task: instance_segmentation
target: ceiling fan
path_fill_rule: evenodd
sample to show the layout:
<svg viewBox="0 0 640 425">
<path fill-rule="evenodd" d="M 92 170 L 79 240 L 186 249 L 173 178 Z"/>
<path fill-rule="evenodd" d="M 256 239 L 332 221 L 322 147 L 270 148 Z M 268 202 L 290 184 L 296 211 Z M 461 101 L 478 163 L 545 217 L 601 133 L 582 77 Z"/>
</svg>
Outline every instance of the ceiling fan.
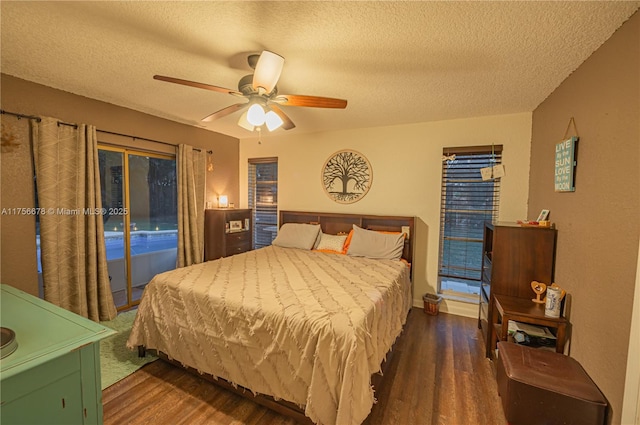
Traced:
<svg viewBox="0 0 640 425">
<path fill-rule="evenodd" d="M 259 131 L 262 125 L 266 125 L 270 132 L 282 126 L 286 131 L 296 126 L 280 107 L 281 105 L 288 106 L 346 109 L 347 104 L 346 100 L 325 97 L 302 95 L 284 95 L 278 94 L 277 85 L 284 63 L 284 58 L 277 54 L 266 50 L 259 54 L 249 55 L 248 62 L 254 73 L 242 77 L 239 82 L 237 91 L 212 85 L 159 75 L 154 75 L 153 79 L 199 88 L 246 98 L 249 101 L 233 104 L 204 117 L 202 121 L 209 122 L 248 108 L 239 119 L 238 125 L 252 132 L 256 127 Z"/>
</svg>

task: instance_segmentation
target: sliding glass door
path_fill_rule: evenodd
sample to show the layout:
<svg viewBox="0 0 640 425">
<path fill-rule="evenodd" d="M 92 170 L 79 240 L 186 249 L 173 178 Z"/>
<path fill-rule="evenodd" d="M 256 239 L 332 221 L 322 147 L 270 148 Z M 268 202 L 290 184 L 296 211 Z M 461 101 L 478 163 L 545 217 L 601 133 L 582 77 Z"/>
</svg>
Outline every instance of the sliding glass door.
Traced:
<svg viewBox="0 0 640 425">
<path fill-rule="evenodd" d="M 153 154 L 111 147 L 99 146 L 99 160 L 103 207 L 110 213 L 104 216 L 104 224 L 108 267 L 114 300 L 119 310 L 126 309 L 138 304 L 144 287 L 157 274 L 175 268 L 177 249 L 177 195 L 175 158 L 167 155 Z"/>
</svg>

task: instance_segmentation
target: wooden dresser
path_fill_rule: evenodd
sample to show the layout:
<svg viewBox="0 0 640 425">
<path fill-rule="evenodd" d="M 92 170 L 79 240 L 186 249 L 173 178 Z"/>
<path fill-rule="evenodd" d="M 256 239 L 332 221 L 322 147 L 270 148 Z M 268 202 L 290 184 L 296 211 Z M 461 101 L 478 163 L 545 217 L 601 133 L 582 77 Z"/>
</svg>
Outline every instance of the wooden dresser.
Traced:
<svg viewBox="0 0 640 425">
<path fill-rule="evenodd" d="M 2 327 L 11 329 L 15 333 L 16 349 L 0 361 L 0 395 L 1 399 L 0 424 L 102 424 L 102 401 L 99 341 L 115 333 L 115 331 L 26 293 L 6 285 L 1 285 L 1 308 L 0 323 Z"/>
<path fill-rule="evenodd" d="M 226 209 L 205 209 L 205 261 L 208 261 L 237 254 L 251 250 L 253 248 L 252 229 L 252 209 Z"/>
<path fill-rule="evenodd" d="M 486 346 L 486 356 L 492 359 L 495 341 L 492 342 L 492 319 L 494 315 L 495 304 L 494 295 L 502 295 L 530 300 L 536 296 L 531 288 L 531 281 L 537 281 L 550 285 L 553 281 L 556 238 L 557 231 L 552 228 L 532 227 L 524 227 L 516 223 L 500 223 L 485 223 L 483 245 L 482 281 L 481 286 L 478 326 L 482 331 Z"/>
</svg>

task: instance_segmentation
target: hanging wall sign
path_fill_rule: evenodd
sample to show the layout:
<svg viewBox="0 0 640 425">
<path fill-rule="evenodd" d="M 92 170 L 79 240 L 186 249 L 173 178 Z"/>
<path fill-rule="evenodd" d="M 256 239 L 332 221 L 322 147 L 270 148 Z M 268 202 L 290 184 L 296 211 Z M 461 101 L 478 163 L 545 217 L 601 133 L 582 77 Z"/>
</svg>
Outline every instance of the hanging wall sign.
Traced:
<svg viewBox="0 0 640 425">
<path fill-rule="evenodd" d="M 322 169 L 322 183 L 325 193 L 334 201 L 340 203 L 347 204 L 356 202 L 366 195 L 370 188 L 372 183 L 372 169 L 370 164 L 366 158 L 360 153 L 352 150 L 342 150 L 331 155 L 325 163 Z"/>
<path fill-rule="evenodd" d="M 574 182 L 575 178 L 576 158 L 576 152 L 578 137 L 572 137 L 555 145 L 555 192 L 571 192 L 575 191 L 575 186 Z"/>
</svg>

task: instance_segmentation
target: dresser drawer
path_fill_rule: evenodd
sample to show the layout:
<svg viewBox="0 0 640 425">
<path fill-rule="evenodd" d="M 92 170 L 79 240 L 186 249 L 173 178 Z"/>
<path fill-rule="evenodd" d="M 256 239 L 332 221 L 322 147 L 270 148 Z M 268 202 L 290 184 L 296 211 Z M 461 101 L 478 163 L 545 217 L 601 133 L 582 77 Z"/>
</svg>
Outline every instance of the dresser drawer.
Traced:
<svg viewBox="0 0 640 425">
<path fill-rule="evenodd" d="M 251 233 L 248 231 L 240 231 L 242 232 L 228 233 L 225 235 L 225 239 L 227 246 L 236 245 L 244 243 L 251 243 Z"/>
<path fill-rule="evenodd" d="M 226 256 L 230 256 L 232 255 L 241 253 L 246 252 L 251 250 L 251 245 L 248 243 L 244 243 L 242 244 L 230 246 L 227 246 L 226 252 Z"/>
<path fill-rule="evenodd" d="M 225 238 L 226 244 L 226 250 L 225 255 L 228 256 L 241 253 L 248 251 L 252 249 L 251 238 L 251 233 L 248 231 L 241 231 L 243 232 L 230 233 L 226 234 Z"/>
</svg>

